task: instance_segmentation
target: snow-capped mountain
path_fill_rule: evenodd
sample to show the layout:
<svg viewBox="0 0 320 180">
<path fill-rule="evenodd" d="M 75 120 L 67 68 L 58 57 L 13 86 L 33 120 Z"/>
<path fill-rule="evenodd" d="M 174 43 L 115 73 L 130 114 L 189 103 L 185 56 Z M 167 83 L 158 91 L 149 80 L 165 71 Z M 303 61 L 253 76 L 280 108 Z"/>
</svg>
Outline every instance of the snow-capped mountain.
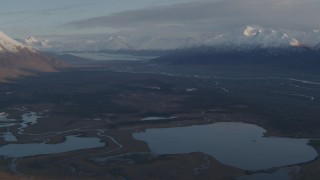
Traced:
<svg viewBox="0 0 320 180">
<path fill-rule="evenodd" d="M 9 78 L 14 78 L 21 75 L 25 75 L 29 73 L 29 71 L 50 72 L 54 71 L 58 68 L 66 67 L 66 65 L 61 61 L 52 58 L 46 57 L 39 53 L 31 47 L 23 44 L 14 40 L 2 32 L 0 32 L 0 81 Z"/>
<path fill-rule="evenodd" d="M 314 31 L 302 32 L 297 32 L 291 33 L 295 36 L 305 44 L 306 46 L 311 48 L 314 49 L 320 50 L 320 30 L 312 30 Z"/>
<path fill-rule="evenodd" d="M 28 37 L 24 40 L 24 44 L 28 45 L 36 49 L 45 49 L 50 47 L 49 45 L 49 41 L 47 40 L 41 40 L 34 38 L 36 37 L 30 36 Z"/>
<path fill-rule="evenodd" d="M 187 47 L 205 46 L 214 47 L 244 47 L 248 48 L 253 47 L 269 48 L 298 47 L 303 46 L 303 43 L 293 37 L 289 37 L 287 33 L 277 30 L 264 28 L 257 26 L 245 26 L 247 27 L 237 29 L 223 34 L 215 35 L 202 36 L 199 38 L 193 39 L 189 42 Z M 196 43 L 192 43 L 193 40 Z"/>
<path fill-rule="evenodd" d="M 105 44 L 103 48 L 110 50 L 114 50 L 127 49 L 133 49 L 133 48 L 128 41 L 126 37 L 122 36 L 118 36 L 120 35 L 116 36 L 110 36 L 106 42 L 103 44 Z"/>
<path fill-rule="evenodd" d="M 258 47 L 263 48 L 274 48 L 297 47 L 320 48 L 320 30 L 315 30 L 311 32 L 303 32 L 295 33 L 294 31 L 261 27 L 257 25 L 249 25 L 221 33 L 213 32 L 209 32 L 192 36 L 193 37 L 175 37 L 132 35 L 106 35 L 103 37 L 83 37 L 58 41 L 42 41 L 32 37 L 25 40 L 24 43 L 40 50 L 53 51 L 67 51 L 90 52 L 105 50 L 172 50 L 204 46 L 213 47 L 225 47 L 230 48 L 230 47 L 250 50 L 250 49 Z"/>
<path fill-rule="evenodd" d="M 126 37 L 118 35 L 111 35 L 113 36 L 108 36 L 104 38 L 96 39 L 98 38 L 88 39 L 76 39 L 68 41 L 47 41 L 45 49 L 43 45 L 40 50 L 53 51 L 63 52 L 67 51 L 88 52 L 94 52 L 104 50 L 129 50 L 133 49 L 133 46 Z M 35 47 L 35 44 L 31 45 L 31 46 Z"/>
<path fill-rule="evenodd" d="M 96 51 L 109 50 L 113 51 L 122 50 L 133 50 L 131 51 L 138 50 L 172 50 L 177 49 L 183 46 L 188 42 L 190 38 L 183 38 L 161 37 L 152 37 L 148 36 L 144 37 L 143 36 L 137 37 L 129 37 L 117 35 L 112 35 L 105 38 L 95 39 L 74 40 L 67 42 L 49 42 L 49 48 L 46 50 L 59 51 L 82 51 L 86 52 L 91 51 L 95 52 Z"/>
<path fill-rule="evenodd" d="M 0 30 L 0 53 L 16 53 L 20 51 L 24 51 L 26 50 L 31 52 L 35 52 L 32 47 L 25 45 L 19 42 L 12 39 L 8 36 L 2 32 Z"/>
<path fill-rule="evenodd" d="M 314 44 L 312 48 L 292 36 L 293 33 L 289 33 L 279 30 L 264 28 L 257 26 L 246 26 L 246 27 L 235 29 L 235 30 L 218 35 L 213 35 L 213 33 L 202 35 L 192 39 L 190 41 L 186 46 L 172 53 L 154 60 L 156 62 L 178 64 L 209 64 L 234 66 L 239 65 L 239 66 L 247 64 L 251 66 L 257 66 L 262 67 L 265 65 L 272 67 L 293 68 L 297 69 L 301 68 L 308 69 L 313 69 L 320 67 L 320 51 L 316 50 Z M 315 39 L 317 31 L 313 31 L 312 36 L 308 35 L 304 39 L 312 37 Z"/>
</svg>

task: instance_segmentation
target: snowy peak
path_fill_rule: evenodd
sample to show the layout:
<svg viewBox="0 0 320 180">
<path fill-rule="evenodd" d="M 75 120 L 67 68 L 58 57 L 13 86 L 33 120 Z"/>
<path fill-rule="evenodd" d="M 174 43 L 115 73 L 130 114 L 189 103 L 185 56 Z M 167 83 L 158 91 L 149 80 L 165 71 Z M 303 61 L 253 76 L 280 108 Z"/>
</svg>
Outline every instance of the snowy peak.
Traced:
<svg viewBox="0 0 320 180">
<path fill-rule="evenodd" d="M 300 47 L 304 46 L 303 43 L 293 38 L 290 40 L 290 46 L 295 47 Z"/>
<path fill-rule="evenodd" d="M 63 68 L 68 66 L 65 63 L 59 60 L 52 57 L 48 57 L 36 52 L 34 49 L 29 46 L 12 39 L 4 33 L 0 31 L 0 70 L 1 68 L 0 77 L 0 82 L 9 79 L 16 78 L 22 75 L 26 75 L 30 73 L 30 70 L 34 72 L 55 72 L 59 68 Z"/>
<path fill-rule="evenodd" d="M 313 31 L 301 32 L 297 32 L 293 33 L 298 39 L 302 41 L 305 46 L 310 48 L 313 49 L 320 50 L 320 30 L 311 30 Z"/>
<path fill-rule="evenodd" d="M 88 36 L 87 38 L 83 37 L 73 39 L 53 41 L 42 40 L 32 36 L 20 41 L 21 42 L 38 50 L 55 51 L 68 51 L 89 52 L 93 52 L 105 50 L 171 50 L 204 46 L 220 48 L 235 48 L 243 50 L 244 49 L 251 50 L 258 47 L 263 48 L 276 48 L 299 47 L 320 48 L 320 30 L 314 30 L 302 35 L 297 35 L 294 31 L 278 29 L 267 28 L 256 25 L 248 25 L 218 34 L 215 32 L 209 32 L 196 35 L 177 37 L 155 36 L 144 36 L 109 34 L 103 36 Z"/>
<path fill-rule="evenodd" d="M 20 51 L 24 50 L 28 50 L 34 52 L 35 52 L 31 47 L 24 45 L 21 43 L 14 40 L 8 36 L 4 33 L 0 31 L 0 53 L 10 52 L 11 53 L 18 53 Z"/>
<path fill-rule="evenodd" d="M 251 37 L 255 36 L 259 33 L 262 32 L 262 29 L 261 29 L 257 27 L 247 26 L 244 30 L 243 34 L 246 36 Z"/>
<path fill-rule="evenodd" d="M 29 37 L 25 39 L 25 43 L 28 44 L 38 43 L 40 41 L 38 40 L 32 36 L 29 36 Z"/>
<path fill-rule="evenodd" d="M 291 46 L 295 47 L 302 46 L 303 44 L 295 38 L 289 37 L 287 33 L 280 31 L 276 31 L 278 30 L 264 28 L 257 26 L 246 26 L 243 33 L 246 37 L 250 38 L 251 37 L 256 39 L 254 40 L 251 39 L 252 42 L 248 42 L 248 44 L 259 44 L 265 47 L 273 47 L 273 45 L 282 47 L 285 46 Z"/>
<path fill-rule="evenodd" d="M 128 49 L 132 49 L 132 47 L 128 42 L 127 38 L 126 38 L 122 36 L 116 35 L 118 36 L 110 36 L 106 42 L 105 47 L 106 49 L 113 50 Z"/>
<path fill-rule="evenodd" d="M 280 48 L 287 47 L 296 47 L 303 46 L 303 43 L 296 39 L 291 37 L 286 33 L 280 30 L 276 30 L 262 27 L 254 25 L 255 26 L 247 26 L 242 28 L 236 29 L 233 31 L 218 35 L 208 37 L 203 41 L 202 45 L 209 46 L 214 46 L 227 47 L 225 46 L 244 47 L 242 46 L 249 47 L 275 48 L 282 47 Z"/>
<path fill-rule="evenodd" d="M 47 40 L 39 40 L 36 38 L 32 36 L 28 36 L 30 37 L 27 37 L 24 41 L 25 44 L 32 47 L 36 49 L 41 49 L 50 47 L 49 46 L 49 41 Z"/>
</svg>

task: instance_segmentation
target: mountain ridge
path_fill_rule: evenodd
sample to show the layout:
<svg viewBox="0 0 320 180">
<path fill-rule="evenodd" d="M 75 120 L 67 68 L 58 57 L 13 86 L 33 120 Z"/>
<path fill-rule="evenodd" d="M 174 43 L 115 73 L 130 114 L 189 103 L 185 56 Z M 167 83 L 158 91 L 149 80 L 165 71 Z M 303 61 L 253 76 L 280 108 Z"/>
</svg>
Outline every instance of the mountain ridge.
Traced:
<svg viewBox="0 0 320 180">
<path fill-rule="evenodd" d="M 291 37 L 285 32 L 283 31 L 266 28 L 261 27 L 256 25 L 249 25 L 244 27 L 238 28 L 226 33 L 215 35 L 204 35 L 191 39 L 187 45 L 181 48 L 192 48 L 200 46 L 226 47 L 232 47 L 241 48 L 241 46 L 247 47 L 252 46 L 252 48 L 258 47 L 269 48 L 297 47 L 305 45 L 303 43 L 295 38 Z"/>
<path fill-rule="evenodd" d="M 33 48 L 29 46 L 23 44 L 15 40 L 14 40 L 7 35 L 1 31 L 0 32 L 0 53 L 4 53 L 9 52 L 14 53 L 18 52 L 22 50 L 27 50 L 33 52 L 35 52 Z"/>
<path fill-rule="evenodd" d="M 65 63 L 57 59 L 47 57 L 42 54 L 37 52 L 36 50 L 29 46 L 16 41 L 11 38 L 4 33 L 0 31 L 0 81 L 4 81 L 8 79 L 15 78 L 24 75 L 28 75 L 33 74 L 36 72 L 56 72 L 58 69 L 68 67 Z"/>
<path fill-rule="evenodd" d="M 55 51 L 58 52 L 64 51 L 92 52 L 114 50 L 129 50 L 133 51 L 150 50 L 174 50 L 183 48 L 187 48 L 199 46 L 248 46 L 258 46 L 266 48 L 270 47 L 297 46 L 303 46 L 315 49 L 320 49 L 320 31 L 316 31 L 301 33 L 297 33 L 289 30 L 285 30 L 278 28 L 268 28 L 257 25 L 248 25 L 229 30 L 222 33 L 212 32 L 203 33 L 186 37 L 170 37 L 143 35 L 145 36 L 123 35 L 115 34 L 97 38 L 85 38 L 81 37 L 81 38 L 68 41 L 53 41 L 37 40 L 41 42 L 46 42 L 47 48 L 42 48 L 41 50 Z M 37 49 L 37 46 L 31 45 Z"/>
</svg>

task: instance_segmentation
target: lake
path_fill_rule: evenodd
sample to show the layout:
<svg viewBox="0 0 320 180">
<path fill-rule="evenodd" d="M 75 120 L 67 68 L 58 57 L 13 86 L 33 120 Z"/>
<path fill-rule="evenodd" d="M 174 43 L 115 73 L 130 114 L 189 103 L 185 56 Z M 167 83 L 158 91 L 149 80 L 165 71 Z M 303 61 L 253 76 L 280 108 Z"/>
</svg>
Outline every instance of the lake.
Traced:
<svg viewBox="0 0 320 180">
<path fill-rule="evenodd" d="M 73 135 L 69 136 L 66 136 L 66 140 L 64 142 L 56 144 L 39 143 L 21 144 L 12 144 L 4 145 L 0 147 L 0 156 L 9 157 L 11 158 L 24 157 L 40 155 L 44 155 L 60 153 L 78 150 L 93 148 L 104 147 L 106 143 L 102 142 L 99 138 L 92 138 L 80 137 Z"/>
<path fill-rule="evenodd" d="M 181 154 L 193 152 L 202 152 L 211 156 L 223 164 L 246 170 L 257 170 L 268 169 L 274 167 L 279 167 L 301 163 L 310 161 L 316 158 L 318 155 L 315 149 L 308 145 L 309 139 L 299 139 L 275 137 L 264 137 L 266 130 L 258 126 L 250 124 L 230 122 L 223 122 L 207 125 L 199 125 L 184 127 L 164 128 L 148 129 L 144 132 L 139 132 L 132 134 L 135 139 L 147 142 L 151 151 L 157 154 Z"/>
</svg>

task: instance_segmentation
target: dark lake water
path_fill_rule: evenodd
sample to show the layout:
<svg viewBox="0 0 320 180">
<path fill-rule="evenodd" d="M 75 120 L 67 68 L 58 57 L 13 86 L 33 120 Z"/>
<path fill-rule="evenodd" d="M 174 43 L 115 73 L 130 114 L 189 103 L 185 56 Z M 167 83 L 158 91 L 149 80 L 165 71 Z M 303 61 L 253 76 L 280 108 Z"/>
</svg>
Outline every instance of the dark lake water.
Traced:
<svg viewBox="0 0 320 180">
<path fill-rule="evenodd" d="M 64 142 L 56 144 L 37 143 L 23 144 L 11 144 L 5 145 L 0 147 L 0 156 L 9 157 L 23 157 L 39 155 L 53 154 L 66 152 L 84 149 L 103 147 L 105 146 L 105 143 L 101 142 L 101 140 L 97 138 L 91 138 L 72 136 L 66 136 L 66 140 Z"/>
<path fill-rule="evenodd" d="M 222 163 L 228 165 L 246 170 L 255 170 L 268 169 L 274 167 L 278 167 L 306 162 L 310 161 L 317 157 L 318 155 L 315 149 L 307 144 L 309 140 L 307 139 L 298 139 L 274 137 L 262 137 L 267 130 L 255 125 L 242 123 L 223 122 L 207 125 L 199 125 L 184 127 L 148 129 L 144 132 L 133 133 L 135 139 L 147 142 L 151 151 L 157 154 L 180 154 L 194 152 L 201 152 L 210 155 Z"/>
</svg>

